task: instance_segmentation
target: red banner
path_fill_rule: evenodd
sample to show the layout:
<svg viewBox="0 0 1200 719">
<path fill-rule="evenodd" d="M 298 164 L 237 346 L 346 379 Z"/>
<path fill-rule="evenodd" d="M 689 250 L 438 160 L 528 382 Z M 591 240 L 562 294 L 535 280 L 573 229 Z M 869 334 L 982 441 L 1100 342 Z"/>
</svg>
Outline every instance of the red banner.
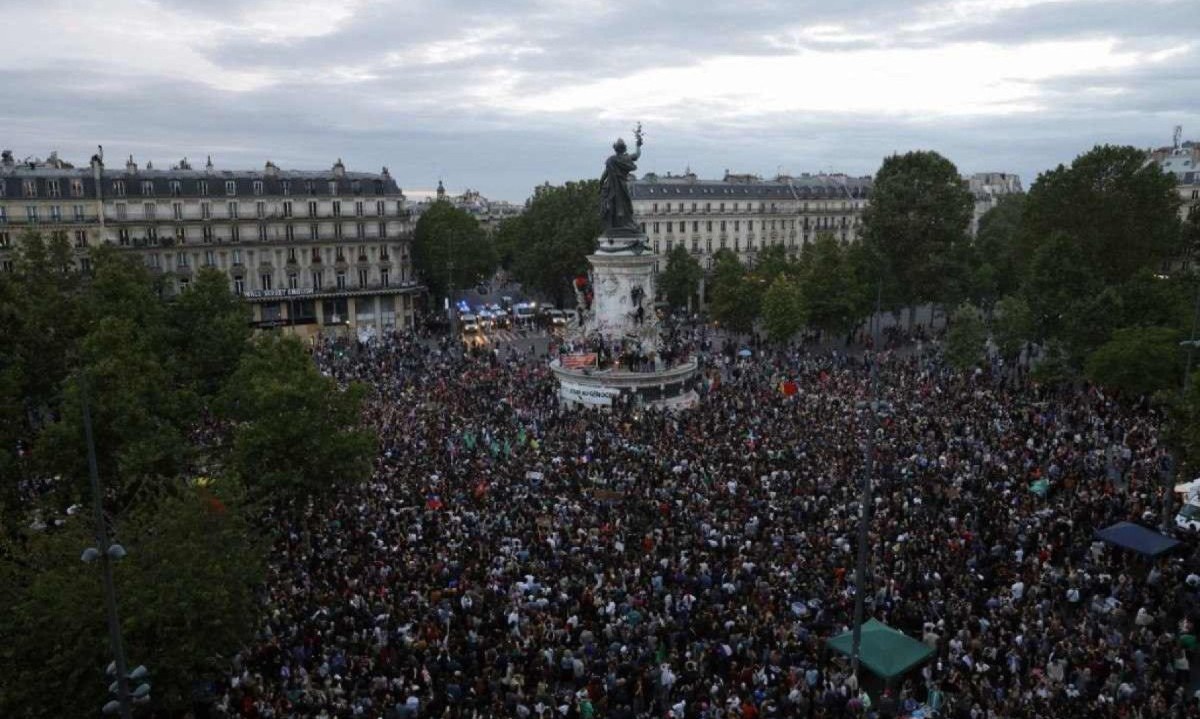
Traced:
<svg viewBox="0 0 1200 719">
<path fill-rule="evenodd" d="M 562 356 L 561 361 L 561 366 L 565 369 L 579 369 L 597 366 L 597 353 L 584 353 L 582 354 L 571 354 Z"/>
</svg>

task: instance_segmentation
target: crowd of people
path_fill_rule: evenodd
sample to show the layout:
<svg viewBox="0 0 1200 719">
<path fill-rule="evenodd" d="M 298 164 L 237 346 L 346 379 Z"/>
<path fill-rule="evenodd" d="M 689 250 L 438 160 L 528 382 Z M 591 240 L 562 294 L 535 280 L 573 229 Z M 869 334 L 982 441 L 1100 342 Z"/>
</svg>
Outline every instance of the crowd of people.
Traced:
<svg viewBox="0 0 1200 719">
<path fill-rule="evenodd" d="M 1145 521 L 1159 503 L 1159 417 L 1146 405 L 1118 402 L 1095 387 L 1054 390 L 945 368 L 935 348 L 860 356 L 795 347 L 761 349 L 744 358 L 740 343 L 715 341 L 697 326 L 685 338 L 711 381 L 698 408 L 675 415 L 623 404 L 610 412 L 561 410 L 547 357 L 514 350 L 460 353 L 408 336 L 389 336 L 366 347 L 319 347 L 314 358 L 327 375 L 372 388 L 365 419 L 379 434 L 380 450 L 372 479 L 302 511 L 280 512 L 259 637 L 237 657 L 219 705 L 230 717 L 302 717 L 726 718 L 901 716 L 922 705 L 949 717 L 1200 717 L 1190 669 L 1200 572 L 1191 544 L 1162 559 L 1146 560 L 1095 541 L 1093 530 L 1119 520 Z M 855 542 L 866 433 L 875 432 L 866 612 L 934 649 L 933 657 L 883 690 L 824 647 L 827 639 L 850 629 L 855 601 Z M 870 364 L 876 363 L 884 411 L 876 422 L 870 415 Z"/>
</svg>

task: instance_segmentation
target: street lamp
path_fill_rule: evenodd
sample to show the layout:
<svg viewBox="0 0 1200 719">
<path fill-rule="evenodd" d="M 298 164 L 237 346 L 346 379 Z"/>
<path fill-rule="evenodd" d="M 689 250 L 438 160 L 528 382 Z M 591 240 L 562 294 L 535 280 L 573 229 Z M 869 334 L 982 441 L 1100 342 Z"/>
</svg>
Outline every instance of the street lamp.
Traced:
<svg viewBox="0 0 1200 719">
<path fill-rule="evenodd" d="M 101 564 L 110 644 L 115 657 L 105 672 L 115 678 L 109 690 L 117 697 L 104 705 L 102 711 L 107 714 L 119 713 L 122 719 L 131 719 L 132 703 L 145 703 L 149 701 L 150 684 L 141 683 L 131 695 L 128 682 L 140 680 L 149 674 L 143 665 L 131 672 L 127 672 L 126 663 L 118 615 L 112 567 L 113 563 L 127 557 L 127 551 L 119 544 L 109 541 L 106 524 L 103 514 L 101 493 L 90 410 L 86 374 L 81 372 L 79 380 L 82 408 L 97 546 L 85 548 L 80 559 L 87 564 L 100 559 Z"/>
<path fill-rule="evenodd" d="M 868 551 L 870 515 L 872 496 L 871 482 L 873 469 L 874 439 L 881 411 L 891 408 L 879 398 L 878 366 L 880 353 L 877 349 L 871 361 L 870 377 L 871 387 L 871 401 L 858 403 L 858 407 L 871 410 L 864 452 L 864 471 L 860 501 L 860 513 L 856 567 L 855 572 L 855 609 L 851 653 L 852 673 L 857 680 L 860 662 L 861 632 L 863 622 L 866 584 L 866 556 Z M 881 310 L 882 282 L 878 284 L 876 310 L 872 322 L 877 321 Z"/>
</svg>

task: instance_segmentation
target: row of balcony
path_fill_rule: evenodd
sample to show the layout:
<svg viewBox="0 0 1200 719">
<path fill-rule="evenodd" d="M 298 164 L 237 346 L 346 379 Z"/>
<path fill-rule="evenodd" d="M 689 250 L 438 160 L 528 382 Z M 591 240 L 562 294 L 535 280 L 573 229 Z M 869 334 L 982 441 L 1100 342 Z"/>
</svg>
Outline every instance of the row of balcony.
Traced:
<svg viewBox="0 0 1200 719">
<path fill-rule="evenodd" d="M 665 215 L 745 215 L 768 214 L 834 214 L 857 213 L 862 208 L 801 208 L 797 207 L 753 209 L 719 209 L 673 210 L 667 207 L 661 210 L 647 209 L 643 206 L 636 213 L 639 217 Z"/>
<path fill-rule="evenodd" d="M 407 211 L 403 213 L 379 215 L 333 215 L 301 216 L 293 214 L 271 213 L 262 216 L 244 217 L 173 217 L 127 218 L 105 217 L 105 223 L 113 224 L 124 223 L 134 224 L 161 223 L 174 225 L 197 222 L 207 223 L 218 222 L 254 222 L 287 220 L 304 222 L 337 220 L 345 222 L 400 221 L 411 219 L 411 212 Z M 26 215 L 6 215 L 0 215 L 0 225 L 87 224 L 97 224 L 101 221 L 98 215 L 89 215 L 82 217 L 44 217 L 30 218 Z"/>
<path fill-rule="evenodd" d="M 238 239 L 219 237 L 204 239 L 189 238 L 182 243 L 173 235 L 165 234 L 157 238 L 143 237 L 131 237 L 126 245 L 106 238 L 103 244 L 143 249 L 180 246 L 193 247 L 219 246 L 226 245 L 249 246 L 269 245 L 274 246 L 307 246 L 315 244 L 336 243 L 355 244 L 365 242 L 406 242 L 410 238 L 402 237 L 380 236 L 376 234 L 347 237 L 336 237 L 300 238 L 289 240 L 285 238 L 271 237 L 260 239 L 256 236 Z"/>
</svg>

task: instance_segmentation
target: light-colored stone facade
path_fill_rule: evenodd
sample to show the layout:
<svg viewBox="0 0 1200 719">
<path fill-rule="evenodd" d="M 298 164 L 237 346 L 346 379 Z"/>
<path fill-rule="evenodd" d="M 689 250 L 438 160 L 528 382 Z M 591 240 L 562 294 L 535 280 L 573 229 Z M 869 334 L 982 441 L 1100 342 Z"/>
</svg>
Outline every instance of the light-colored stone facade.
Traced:
<svg viewBox="0 0 1200 719">
<path fill-rule="evenodd" d="M 973 197 L 974 201 L 973 213 L 970 228 L 972 238 L 977 234 L 980 218 L 997 205 L 1003 196 L 1022 193 L 1023 191 L 1019 176 L 1011 173 L 992 172 L 974 173 L 966 178 L 967 186 Z"/>
<path fill-rule="evenodd" d="M 340 160 L 328 171 L 283 171 L 268 161 L 262 171 L 218 171 L 211 162 L 196 170 L 185 160 L 166 170 L 138 166 L 131 158 L 120 167 L 106 167 L 99 152 L 86 167 L 76 168 L 52 155 L 47 161 L 16 161 L 7 151 L 0 160 L 0 270 L 11 270 L 20 236 L 27 230 L 65 233 L 74 247 L 77 270 L 90 271 L 90 249 L 105 244 L 139 254 L 151 270 L 164 276 L 165 292 L 184 291 L 200 267 L 213 266 L 227 275 L 231 289 L 251 302 L 254 322 L 260 327 L 287 326 L 302 334 L 357 332 L 360 336 L 412 325 L 420 287 L 415 279 L 410 254 L 411 222 L 404 195 L 385 168 L 380 174 L 348 172 Z"/>
<path fill-rule="evenodd" d="M 1177 144 L 1171 147 L 1161 148 L 1150 153 L 1151 160 L 1158 163 L 1163 171 L 1174 176 L 1181 202 L 1179 209 L 1180 219 L 1186 219 L 1190 213 L 1200 207 L 1200 142 L 1179 142 L 1177 136 Z"/>
<path fill-rule="evenodd" d="M 796 253 L 819 233 L 826 232 L 847 243 L 859 238 L 862 214 L 870 195 L 872 179 L 833 174 L 786 176 L 765 180 L 757 176 L 726 173 L 722 180 L 702 180 L 689 171 L 681 175 L 657 175 L 651 172 L 634 183 L 632 188 L 634 211 L 656 254 L 664 255 L 680 242 L 694 254 L 706 270 L 711 268 L 713 254 L 723 248 L 732 249 L 744 262 L 753 263 L 758 252 L 772 245 L 781 245 Z"/>
</svg>

